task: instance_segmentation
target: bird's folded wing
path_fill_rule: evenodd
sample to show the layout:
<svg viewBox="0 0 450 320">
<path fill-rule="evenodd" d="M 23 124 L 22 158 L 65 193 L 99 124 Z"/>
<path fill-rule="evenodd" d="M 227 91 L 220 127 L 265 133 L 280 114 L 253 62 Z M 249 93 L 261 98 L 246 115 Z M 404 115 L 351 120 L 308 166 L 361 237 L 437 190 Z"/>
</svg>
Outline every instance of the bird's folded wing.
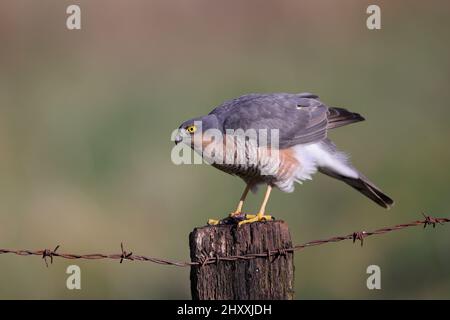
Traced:
<svg viewBox="0 0 450 320">
<path fill-rule="evenodd" d="M 245 100 L 235 103 L 233 107 L 228 109 L 227 113 L 220 116 L 225 116 L 224 129 L 240 129 L 245 130 L 252 129 L 257 130 L 262 129 L 266 129 L 270 130 L 275 129 L 279 130 L 279 148 L 287 148 L 296 145 L 310 143 L 322 140 L 327 136 L 327 116 L 328 108 L 318 100 L 313 98 L 307 98 L 300 95 L 277 95 Z"/>
</svg>

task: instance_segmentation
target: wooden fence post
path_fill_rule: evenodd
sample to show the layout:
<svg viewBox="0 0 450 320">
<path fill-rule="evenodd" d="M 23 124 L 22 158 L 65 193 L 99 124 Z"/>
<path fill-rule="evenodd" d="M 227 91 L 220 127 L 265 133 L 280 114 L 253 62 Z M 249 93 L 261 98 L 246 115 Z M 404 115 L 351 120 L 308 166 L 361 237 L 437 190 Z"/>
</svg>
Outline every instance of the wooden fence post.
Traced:
<svg viewBox="0 0 450 320">
<path fill-rule="evenodd" d="M 192 266 L 190 275 L 192 299 L 197 300 L 240 300 L 269 299 L 273 300 L 282 299 L 293 299 L 294 273 L 293 252 L 269 257 L 259 257 L 254 259 L 233 261 L 221 261 L 201 266 Z M 287 224 L 279 220 L 266 222 L 246 224 L 239 227 L 232 225 L 222 225 L 194 228 L 189 237 L 191 261 L 203 261 L 206 257 L 210 258 L 251 254 L 252 253 L 266 253 L 270 250 L 289 248 L 293 246 Z"/>
</svg>

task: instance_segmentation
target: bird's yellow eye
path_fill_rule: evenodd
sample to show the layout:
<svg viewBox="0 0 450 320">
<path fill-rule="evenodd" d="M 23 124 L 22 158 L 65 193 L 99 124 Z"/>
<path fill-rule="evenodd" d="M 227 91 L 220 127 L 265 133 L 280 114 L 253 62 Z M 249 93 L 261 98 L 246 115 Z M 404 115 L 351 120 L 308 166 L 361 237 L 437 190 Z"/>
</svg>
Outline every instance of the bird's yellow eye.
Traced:
<svg viewBox="0 0 450 320">
<path fill-rule="evenodd" d="M 197 128 L 195 125 L 190 125 L 192 126 L 188 126 L 186 129 L 189 133 L 193 133 L 196 132 Z"/>
</svg>

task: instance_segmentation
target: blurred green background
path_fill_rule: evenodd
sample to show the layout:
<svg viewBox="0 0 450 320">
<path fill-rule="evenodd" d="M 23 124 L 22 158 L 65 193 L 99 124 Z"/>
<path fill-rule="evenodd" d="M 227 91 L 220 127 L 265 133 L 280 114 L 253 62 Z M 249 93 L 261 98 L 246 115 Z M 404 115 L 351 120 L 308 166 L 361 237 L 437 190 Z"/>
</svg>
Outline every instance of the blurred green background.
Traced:
<svg viewBox="0 0 450 320">
<path fill-rule="evenodd" d="M 419 219 L 421 210 L 436 216 L 450 216 L 449 124 L 450 78 L 450 6 L 448 1 L 299 1 L 225 1 L 193 0 L 111 1 L 9 0 L 0 2 L 0 247 L 40 249 L 61 245 L 61 252 L 118 252 L 121 240 L 134 253 L 181 260 L 189 259 L 187 238 L 190 231 L 212 217 L 223 217 L 233 209 L 244 186 L 241 181 L 207 166 L 176 166 L 172 164 L 170 134 L 183 120 L 206 113 L 224 100 L 251 92 L 314 92 L 326 103 L 364 114 L 368 121 L 333 131 L 330 136 L 340 148 L 350 153 L 355 165 L 397 201 L 389 213 L 338 181 L 316 174 L 314 181 L 297 187 L 294 194 L 273 193 L 268 211 L 288 222 L 295 243 Z M 436 230 L 419 228 L 367 239 L 364 247 L 345 242 L 312 248 L 296 254 L 296 299 L 322 298 L 450 298 L 450 227 L 440 225 Z M 126 298 L 159 299 L 190 298 L 188 269 L 130 262 L 57 260 L 48 269 L 39 257 L 0 256 L 0 298 Z M 67 291 L 65 268 L 74 262 L 82 269 L 82 290 Z M 372 263 L 382 267 L 382 291 L 366 289 L 366 267 Z M 382 30 L 371 31 L 366 28 L 366 7 L 377 3 L 382 9 Z M 66 30 L 66 7 L 78 3 L 82 11 L 82 30 Z M 254 212 L 262 199 L 261 193 L 248 199 L 247 210 Z"/>
</svg>

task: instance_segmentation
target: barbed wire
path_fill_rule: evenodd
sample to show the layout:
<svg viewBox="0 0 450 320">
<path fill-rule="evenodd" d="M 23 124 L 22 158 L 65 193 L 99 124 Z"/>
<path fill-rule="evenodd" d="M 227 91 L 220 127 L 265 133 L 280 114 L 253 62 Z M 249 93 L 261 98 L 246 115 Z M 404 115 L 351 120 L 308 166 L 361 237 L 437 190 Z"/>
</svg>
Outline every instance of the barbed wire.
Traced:
<svg viewBox="0 0 450 320">
<path fill-rule="evenodd" d="M 280 248 L 260 253 L 253 253 L 242 255 L 203 257 L 196 261 L 177 261 L 134 254 L 125 250 L 123 243 L 121 243 L 121 252 L 112 254 L 92 253 L 94 254 L 82 254 L 62 253 L 58 252 L 59 245 L 52 250 L 48 249 L 34 250 L 28 250 L 0 249 L 0 254 L 14 254 L 20 256 L 41 256 L 48 268 L 48 258 L 52 265 L 54 257 L 66 259 L 101 260 L 101 259 L 118 260 L 121 264 L 124 260 L 150 262 L 162 265 L 168 265 L 181 267 L 198 266 L 202 266 L 215 263 L 222 261 L 236 261 L 249 260 L 259 258 L 268 258 L 281 256 L 310 247 L 347 240 L 352 240 L 354 244 L 358 240 L 362 246 L 365 238 L 374 235 L 380 235 L 407 228 L 423 225 L 424 228 L 430 224 L 434 229 L 437 224 L 442 224 L 450 222 L 450 218 L 440 218 L 428 216 L 423 214 L 425 220 L 418 220 L 408 223 L 395 225 L 390 227 L 386 227 L 371 231 L 360 231 L 341 236 L 337 236 L 325 239 L 311 241 L 288 248 Z"/>
</svg>

